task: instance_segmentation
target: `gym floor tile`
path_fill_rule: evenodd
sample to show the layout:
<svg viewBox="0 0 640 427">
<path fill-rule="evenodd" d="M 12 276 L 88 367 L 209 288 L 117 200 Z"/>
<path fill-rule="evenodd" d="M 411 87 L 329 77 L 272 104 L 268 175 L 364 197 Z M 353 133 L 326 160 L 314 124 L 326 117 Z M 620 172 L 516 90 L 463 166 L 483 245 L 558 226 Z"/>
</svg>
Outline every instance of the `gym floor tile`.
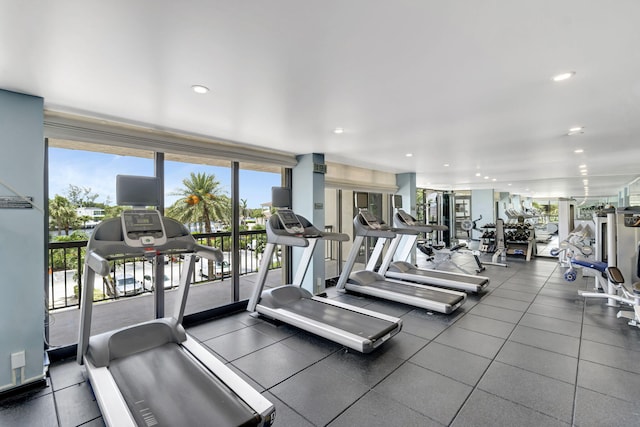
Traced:
<svg viewBox="0 0 640 427">
<path fill-rule="evenodd" d="M 581 334 L 581 324 L 564 320 L 547 317 L 529 313 L 525 313 L 519 324 L 520 325 L 547 331 L 579 338 Z"/>
<path fill-rule="evenodd" d="M 519 273 L 519 274 L 515 275 L 505 281 L 505 284 L 510 283 L 508 284 L 521 285 L 531 288 L 541 288 L 546 283 L 548 275 L 540 276 L 533 276 Z"/>
<path fill-rule="evenodd" d="M 412 356 L 430 342 L 429 340 L 401 331 L 391 339 L 385 342 L 382 346 L 375 350 L 377 352 L 388 352 L 405 360 Z"/>
<path fill-rule="evenodd" d="M 504 342 L 504 339 L 499 338 L 453 326 L 449 328 L 436 338 L 436 342 L 463 350 L 481 356 L 491 359 L 495 356 Z"/>
<path fill-rule="evenodd" d="M 578 386 L 615 397 L 619 399 L 638 403 L 638 396 L 637 390 L 640 390 L 640 375 L 638 374 L 583 360 L 580 360 L 578 371 Z M 635 393 L 630 393 L 631 390 L 635 390 Z"/>
<path fill-rule="evenodd" d="M 636 351 L 640 351 L 640 330 L 623 325 L 624 329 L 619 328 L 614 330 L 607 328 L 584 324 L 583 327 L 582 336 L 583 340 L 588 340 Z"/>
<path fill-rule="evenodd" d="M 478 388 L 501 397 L 569 423 L 571 422 L 572 414 L 574 386 L 570 384 L 498 362 L 493 362 L 479 383 Z"/>
<path fill-rule="evenodd" d="M 576 391 L 575 413 L 576 413 L 574 424 L 578 427 L 625 426 L 636 426 L 640 425 L 640 408 L 637 403 L 637 399 L 634 403 L 621 400 L 586 389 L 578 387 Z"/>
<path fill-rule="evenodd" d="M 469 330 L 482 333 L 500 338 L 507 338 L 515 326 L 514 324 L 471 314 L 469 313 L 455 323 L 455 326 Z"/>
<path fill-rule="evenodd" d="M 84 372 L 85 368 L 77 363 L 75 358 L 69 359 L 61 363 L 56 364 L 50 367 L 49 372 L 52 390 L 57 391 L 64 388 L 84 382 L 85 380 Z"/>
<path fill-rule="evenodd" d="M 548 305 L 560 308 L 573 309 L 577 309 L 581 310 L 585 302 L 579 299 L 571 300 L 564 299 L 546 295 L 538 295 L 533 303 L 538 304 Z"/>
<path fill-rule="evenodd" d="M 326 358 L 318 363 L 319 366 L 331 367 L 346 376 L 350 377 L 362 384 L 372 387 L 400 366 L 405 360 L 400 358 L 389 352 L 380 352 L 376 351 L 371 353 L 365 354 L 350 350 L 336 352 Z"/>
<path fill-rule="evenodd" d="M 399 368 L 373 389 L 387 398 L 393 399 L 445 425 L 449 424 L 471 391 L 472 387 L 408 362 Z"/>
<path fill-rule="evenodd" d="M 432 322 L 427 319 L 412 315 L 407 315 L 402 317 L 402 323 L 403 321 L 402 330 L 403 332 L 415 335 L 424 339 L 431 340 L 447 329 L 448 325 L 436 321 Z"/>
<path fill-rule="evenodd" d="M 328 355 L 343 348 L 343 346 L 339 344 L 318 336 L 309 333 L 305 331 L 299 331 L 299 333 L 283 340 L 279 342 L 299 352 L 317 359 L 317 361 Z"/>
<path fill-rule="evenodd" d="M 603 344 L 587 340 L 583 340 L 580 352 L 580 359 L 589 361 L 632 372 L 640 375 L 640 352 L 625 350 L 622 351 L 618 348 Z"/>
<path fill-rule="evenodd" d="M 491 362 L 491 360 L 483 357 L 440 344 L 436 342 L 432 342 L 413 356 L 409 361 L 420 366 L 471 386 L 475 386 Z"/>
<path fill-rule="evenodd" d="M 541 286 L 540 287 L 536 286 L 532 286 L 531 284 L 527 284 L 513 283 L 509 281 L 499 286 L 497 290 L 505 290 L 514 291 L 536 295 L 539 291 Z"/>
<path fill-rule="evenodd" d="M 49 390 L 47 394 L 31 393 L 25 394 L 18 396 L 14 399 L 8 399 L 0 401 L 0 425 L 5 426 L 24 426 L 47 427 L 57 427 L 58 423 L 53 393 Z"/>
<path fill-rule="evenodd" d="M 265 334 L 253 328 L 245 328 L 202 342 L 209 348 L 228 361 L 232 361 L 238 358 L 251 353 L 259 349 L 272 344 L 277 341 Z"/>
<path fill-rule="evenodd" d="M 527 313 L 535 314 L 540 316 L 544 316 L 552 318 L 575 322 L 582 323 L 583 313 L 582 309 L 572 309 L 560 308 L 552 306 L 536 303 L 534 303 L 528 308 Z"/>
<path fill-rule="evenodd" d="M 379 394 L 374 391 L 370 391 L 353 405 L 329 424 L 329 427 L 347 427 L 358 426 L 381 427 L 395 426 L 412 427 L 437 427 L 442 425 L 409 408 L 393 400 Z"/>
<path fill-rule="evenodd" d="M 262 386 L 267 389 L 299 372 L 321 359 L 319 359 L 300 353 L 281 343 L 276 343 L 235 360 L 231 363 Z M 264 369 L 266 365 L 269 369 Z"/>
<path fill-rule="evenodd" d="M 92 391 L 87 381 L 82 383 L 65 388 L 55 393 L 55 400 L 59 419 L 61 427 L 72 426 L 78 426 L 87 422 L 101 417 L 101 413 Z"/>
<path fill-rule="evenodd" d="M 555 298 L 559 299 L 564 300 L 571 303 L 575 302 L 582 303 L 585 298 L 578 294 L 577 289 L 557 289 L 547 286 L 541 289 L 539 296 L 543 296 Z"/>
<path fill-rule="evenodd" d="M 274 422 L 274 426 L 283 427 L 315 427 L 312 423 L 303 417 L 281 401 L 272 394 L 264 391 L 263 396 L 269 400 L 276 408 L 276 421 Z"/>
<path fill-rule="evenodd" d="M 552 427 L 567 427 L 569 424 L 560 421 L 554 418 L 534 410 L 484 391 L 483 390 L 475 389 L 456 417 L 451 425 L 453 427 L 472 427 L 481 426 L 504 427 L 537 427 L 541 426 Z"/>
<path fill-rule="evenodd" d="M 300 332 L 301 331 L 293 326 L 278 322 L 273 322 L 264 320 L 266 321 L 261 321 L 250 327 L 257 331 L 261 332 L 273 338 L 274 340 L 279 341 L 283 340 Z"/>
<path fill-rule="evenodd" d="M 202 342 L 223 335 L 242 329 L 247 328 L 246 324 L 239 320 L 237 316 L 232 316 L 232 317 L 220 319 L 220 325 L 216 324 L 219 322 L 209 322 L 189 327 L 188 333 Z"/>
<path fill-rule="evenodd" d="M 511 341 L 507 341 L 494 360 L 529 371 L 570 383 L 575 385 L 578 359 L 568 356 Z"/>
<path fill-rule="evenodd" d="M 367 392 L 369 388 L 363 384 L 356 381 L 350 377 L 346 376 L 330 367 L 315 364 L 272 388 L 268 390 L 279 399 L 285 402 L 295 411 L 302 414 L 315 425 L 325 425 L 336 417 Z"/>
<path fill-rule="evenodd" d="M 477 304 L 468 314 L 472 314 L 515 324 L 519 321 L 523 314 L 521 311 L 516 311 L 492 306 L 484 304 Z"/>
<path fill-rule="evenodd" d="M 531 346 L 577 358 L 579 350 L 580 340 L 577 338 L 538 329 L 522 326 L 517 326 L 508 340 Z"/>
<path fill-rule="evenodd" d="M 520 311 L 522 312 L 526 311 L 530 304 L 529 302 L 521 301 L 502 297 L 491 294 L 490 295 L 482 299 L 480 303 L 507 309 Z"/>
<path fill-rule="evenodd" d="M 530 303 L 536 298 L 536 294 L 507 289 L 503 287 L 500 287 L 492 292 L 491 295 L 494 296 L 516 300 L 525 302 Z"/>
</svg>

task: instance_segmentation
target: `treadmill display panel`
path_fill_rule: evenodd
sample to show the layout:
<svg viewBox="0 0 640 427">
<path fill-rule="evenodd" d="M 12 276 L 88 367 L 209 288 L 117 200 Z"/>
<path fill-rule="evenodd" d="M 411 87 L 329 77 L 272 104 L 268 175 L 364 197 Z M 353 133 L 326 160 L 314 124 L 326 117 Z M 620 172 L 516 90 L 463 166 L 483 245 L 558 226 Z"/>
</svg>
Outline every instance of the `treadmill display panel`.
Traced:
<svg viewBox="0 0 640 427">
<path fill-rule="evenodd" d="M 122 224 L 125 241 L 129 246 L 139 247 L 144 246 L 152 246 L 166 243 L 166 237 L 164 228 L 161 217 L 158 211 L 152 210 L 129 210 L 122 213 Z"/>
<path fill-rule="evenodd" d="M 404 211 L 400 209 L 400 210 L 397 211 L 398 215 L 403 222 L 408 225 L 411 226 L 415 225 L 413 218 Z"/>
<path fill-rule="evenodd" d="M 362 209 L 361 211 L 360 209 L 360 214 L 368 226 L 374 229 L 380 229 L 381 225 L 375 216 L 366 210 Z"/>
<path fill-rule="evenodd" d="M 301 234 L 304 232 L 304 228 L 295 214 L 292 210 L 284 209 L 280 209 L 277 213 L 280 222 L 286 231 L 291 234 Z"/>
</svg>

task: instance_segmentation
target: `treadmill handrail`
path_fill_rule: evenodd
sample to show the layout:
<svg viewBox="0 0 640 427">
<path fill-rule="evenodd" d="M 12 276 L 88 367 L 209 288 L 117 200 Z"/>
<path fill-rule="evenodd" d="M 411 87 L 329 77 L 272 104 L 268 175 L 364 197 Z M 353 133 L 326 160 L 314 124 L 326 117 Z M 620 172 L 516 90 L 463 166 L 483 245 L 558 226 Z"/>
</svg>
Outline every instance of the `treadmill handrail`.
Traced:
<svg viewBox="0 0 640 427">
<path fill-rule="evenodd" d="M 368 237 L 378 237 L 391 239 L 396 236 L 396 232 L 385 224 L 381 224 L 381 228 L 375 229 L 367 225 L 363 220 L 359 213 L 354 219 L 354 225 L 356 228 L 356 234 Z"/>
</svg>

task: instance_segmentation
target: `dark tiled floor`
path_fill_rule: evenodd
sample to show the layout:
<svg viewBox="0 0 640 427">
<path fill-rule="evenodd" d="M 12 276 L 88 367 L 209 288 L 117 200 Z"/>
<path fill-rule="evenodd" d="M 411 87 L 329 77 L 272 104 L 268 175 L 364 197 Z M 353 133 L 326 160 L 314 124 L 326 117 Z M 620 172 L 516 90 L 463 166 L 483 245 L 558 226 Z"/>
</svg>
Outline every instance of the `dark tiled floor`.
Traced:
<svg viewBox="0 0 640 427">
<path fill-rule="evenodd" d="M 617 310 L 604 306 L 605 300 L 582 301 L 576 290 L 591 288 L 593 279 L 579 279 L 572 283 L 563 281 L 561 268 L 553 261 L 537 260 L 528 263 L 513 259 L 507 268 L 488 266 L 484 274 L 492 278 L 489 290 L 480 296 L 471 295 L 461 309 L 448 316 L 402 305 L 328 291 L 330 297 L 400 317 L 404 320 L 403 331 L 371 354 L 364 355 L 285 325 L 277 326 L 242 313 L 191 328 L 190 332 L 276 404 L 278 426 L 436 426 L 441 425 L 464 426 L 621 426 L 640 425 L 640 330 L 615 317 Z M 71 360 L 51 365 L 48 388 L 0 403 L 0 426 L 53 426 L 102 425 L 100 413 L 79 367 Z"/>
</svg>

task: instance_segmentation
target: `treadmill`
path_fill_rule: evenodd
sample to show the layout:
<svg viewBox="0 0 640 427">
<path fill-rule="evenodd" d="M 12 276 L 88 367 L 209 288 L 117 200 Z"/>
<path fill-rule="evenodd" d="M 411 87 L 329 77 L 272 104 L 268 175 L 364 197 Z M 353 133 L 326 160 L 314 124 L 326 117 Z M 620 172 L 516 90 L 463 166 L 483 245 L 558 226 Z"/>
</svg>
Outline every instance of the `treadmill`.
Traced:
<svg viewBox="0 0 640 427">
<path fill-rule="evenodd" d="M 405 261 L 409 255 L 417 238 L 417 234 L 399 234 L 390 244 L 386 254 L 378 271 L 382 275 L 389 278 L 469 292 L 478 293 L 485 289 L 489 284 L 489 277 L 458 273 L 418 268 L 410 263 Z M 404 211 L 400 207 L 396 206 L 397 211 L 394 215 L 394 226 L 399 230 L 412 230 L 418 233 L 423 232 L 427 233 L 432 231 L 431 226 L 419 223 L 416 219 Z M 393 261 L 393 256 L 398 253 L 398 261 Z M 376 245 L 384 245 L 383 241 L 379 240 Z M 402 244 L 402 249 L 398 251 Z"/>
<path fill-rule="evenodd" d="M 197 244 L 187 228 L 175 220 L 161 216 L 157 210 L 125 210 L 121 217 L 103 220 L 94 230 L 87 247 L 84 270 L 85 284 L 81 298 L 81 310 L 77 362 L 84 366 L 106 425 L 119 427 L 133 426 L 215 425 L 220 426 L 270 426 L 275 418 L 275 408 L 272 404 L 203 346 L 185 332 L 182 321 L 190 284 L 197 256 L 222 261 L 222 253 L 217 249 Z M 185 256 L 174 314 L 90 337 L 95 275 L 108 276 L 110 272 L 110 260 L 144 256 L 149 260 L 164 254 Z"/>
<path fill-rule="evenodd" d="M 386 240 L 394 239 L 398 233 L 418 234 L 413 230 L 395 230 L 378 221 L 376 217 L 365 208 L 361 208 L 354 220 L 355 238 L 337 284 L 337 289 L 342 292 L 349 291 L 372 296 L 438 312 L 448 314 L 456 310 L 464 303 L 467 295 L 462 292 L 422 285 L 417 283 L 385 278 L 382 274 L 376 272 L 371 268 L 353 272 L 353 268 L 361 246 L 366 237 L 377 237 L 380 245 L 376 244 L 368 265 L 373 265 L 378 259 Z"/>
<path fill-rule="evenodd" d="M 363 353 L 371 352 L 400 331 L 402 326 L 401 319 L 314 295 L 302 287 L 302 282 L 311 262 L 313 253 L 317 243 L 326 240 L 344 241 L 349 239 L 347 234 L 323 232 L 313 226 L 308 220 L 289 209 L 279 209 L 268 221 L 266 226 L 267 242 L 260 266 L 254 292 L 248 304 L 247 310 L 261 316 L 291 325 Z M 268 271 L 276 245 L 304 248 L 301 260 L 292 283 L 264 290 Z"/>
</svg>

